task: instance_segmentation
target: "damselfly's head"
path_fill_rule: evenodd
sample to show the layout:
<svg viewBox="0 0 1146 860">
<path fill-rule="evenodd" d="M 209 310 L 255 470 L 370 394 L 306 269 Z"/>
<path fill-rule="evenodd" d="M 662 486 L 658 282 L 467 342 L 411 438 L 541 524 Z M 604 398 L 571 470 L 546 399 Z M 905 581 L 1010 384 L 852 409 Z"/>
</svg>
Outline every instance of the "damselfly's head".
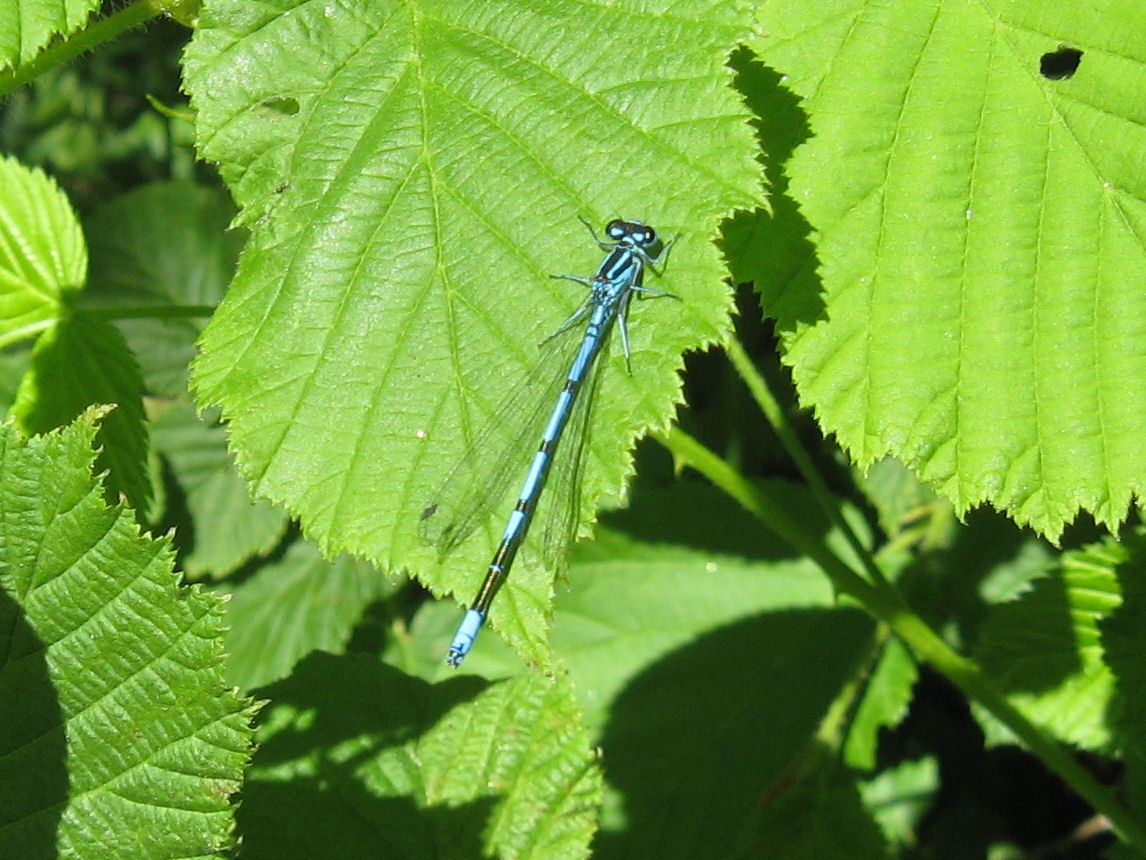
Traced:
<svg viewBox="0 0 1146 860">
<path fill-rule="evenodd" d="M 637 246 L 643 248 L 651 248 L 657 241 L 657 233 L 651 226 L 646 225 L 639 221 L 628 221 L 620 219 L 615 219 L 606 226 L 606 233 L 614 242 Z"/>
</svg>

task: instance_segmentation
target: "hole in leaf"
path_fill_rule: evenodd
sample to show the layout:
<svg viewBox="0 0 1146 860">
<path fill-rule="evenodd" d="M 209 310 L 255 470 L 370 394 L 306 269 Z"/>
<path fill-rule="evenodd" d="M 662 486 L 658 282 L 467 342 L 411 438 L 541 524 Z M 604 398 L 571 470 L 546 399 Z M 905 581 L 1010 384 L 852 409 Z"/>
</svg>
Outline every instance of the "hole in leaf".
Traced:
<svg viewBox="0 0 1146 860">
<path fill-rule="evenodd" d="M 1043 54 L 1040 60 L 1040 73 L 1049 80 L 1061 80 L 1070 78 L 1078 68 L 1083 54 L 1082 50 L 1061 46 L 1056 51 Z"/>
<path fill-rule="evenodd" d="M 293 116 L 299 112 L 300 108 L 299 102 L 295 98 L 287 97 L 278 97 L 265 100 L 261 103 L 262 107 L 287 115 Z"/>
</svg>

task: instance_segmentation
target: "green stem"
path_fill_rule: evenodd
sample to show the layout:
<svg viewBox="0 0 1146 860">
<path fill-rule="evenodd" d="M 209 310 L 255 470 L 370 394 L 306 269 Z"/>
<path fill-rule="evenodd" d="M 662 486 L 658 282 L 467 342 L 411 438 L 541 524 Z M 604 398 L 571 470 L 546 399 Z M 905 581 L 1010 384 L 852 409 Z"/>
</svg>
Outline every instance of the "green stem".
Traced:
<svg viewBox="0 0 1146 860">
<path fill-rule="evenodd" d="M 151 319 L 164 320 L 187 319 L 207 319 L 217 310 L 214 305 L 181 305 L 143 304 L 133 305 L 80 307 L 75 310 L 87 316 L 111 321 L 131 319 Z M 55 315 L 0 334 L 0 349 L 27 339 L 33 338 L 41 332 L 54 327 L 60 319 L 59 315 Z"/>
<path fill-rule="evenodd" d="M 0 350 L 26 339 L 33 338 L 41 332 L 50 328 L 56 323 L 55 317 L 38 321 L 0 334 Z"/>
<path fill-rule="evenodd" d="M 697 470 L 763 522 L 772 531 L 803 554 L 813 559 L 829 576 L 837 589 L 855 596 L 872 591 L 872 586 L 827 547 L 816 532 L 810 529 L 804 521 L 793 516 L 782 500 L 774 498 L 743 477 L 730 465 L 675 425 L 667 434 L 658 434 L 656 438 L 680 461 Z"/>
<path fill-rule="evenodd" d="M 162 320 L 208 318 L 216 311 L 216 305 L 182 305 L 142 304 L 138 305 L 87 306 L 80 309 L 84 315 L 112 321 L 130 319 L 155 319 Z"/>
<path fill-rule="evenodd" d="M 727 463 L 679 429 L 675 428 L 658 438 L 682 462 L 700 472 L 791 545 L 818 563 L 838 591 L 852 596 L 910 647 L 917 658 L 927 662 L 1003 723 L 1036 756 L 1097 810 L 1108 818 L 1121 839 L 1137 847 L 1146 846 L 1146 833 L 1109 790 L 1096 781 L 1065 749 L 1013 707 L 974 662 L 955 652 L 906 605 L 897 591 L 883 580 L 869 582 L 826 548 L 800 521 L 789 515 L 780 502 L 769 497 Z"/>
<path fill-rule="evenodd" d="M 800 442 L 787 419 L 786 414 L 777 401 L 738 340 L 732 337 L 725 348 L 730 360 L 784 447 L 832 524 L 852 546 L 856 554 L 863 562 L 865 571 L 870 581 L 874 583 L 886 583 L 884 576 L 868 550 L 842 515 L 834 497 L 812 459 Z"/>
<path fill-rule="evenodd" d="M 0 75 L 0 98 L 29 82 L 48 70 L 66 64 L 82 53 L 93 49 L 116 38 L 122 33 L 160 15 L 169 13 L 186 4 L 186 0 L 139 0 L 131 5 L 76 32 L 64 39 L 49 46 L 27 63 L 8 73 Z"/>
</svg>

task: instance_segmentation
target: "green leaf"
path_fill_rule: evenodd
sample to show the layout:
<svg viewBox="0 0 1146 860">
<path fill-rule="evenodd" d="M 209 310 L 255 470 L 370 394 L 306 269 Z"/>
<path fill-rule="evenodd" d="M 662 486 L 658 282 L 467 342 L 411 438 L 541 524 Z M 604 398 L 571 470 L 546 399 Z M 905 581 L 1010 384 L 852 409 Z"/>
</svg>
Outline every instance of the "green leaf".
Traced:
<svg viewBox="0 0 1146 860">
<path fill-rule="evenodd" d="M 62 306 L 83 286 L 87 268 L 87 256 L 82 232 L 68 201 L 55 182 L 38 169 L 24 167 L 14 159 L 0 157 L 0 346 L 28 337 L 45 328 L 60 315 Z"/>
<path fill-rule="evenodd" d="M 154 448 L 165 457 L 180 488 L 191 519 L 190 534 L 182 533 L 177 536 L 185 551 L 182 559 L 185 570 L 193 576 L 222 576 L 230 573 L 254 556 L 266 554 L 280 541 L 290 523 L 288 517 L 266 501 L 252 501 L 242 477 L 236 472 L 227 450 L 223 428 L 196 415 L 194 408 L 187 402 L 176 402 L 157 412 L 153 418 L 151 428 Z"/>
<path fill-rule="evenodd" d="M 295 541 L 280 561 L 263 565 L 255 574 L 234 588 L 227 606 L 228 681 L 246 690 L 283 678 L 302 657 L 317 649 L 342 653 L 366 606 L 393 591 L 393 583 L 365 562 L 343 554 L 332 562 L 325 561 L 310 542 Z"/>
<path fill-rule="evenodd" d="M 887 839 L 901 849 L 915 847 L 918 826 L 940 786 L 939 762 L 933 757 L 929 756 L 918 760 L 908 760 L 884 771 L 860 788 L 865 806 L 872 810 Z"/>
<path fill-rule="evenodd" d="M 587 858 L 600 796 L 600 775 L 567 680 L 530 675 L 488 686 L 472 678 L 455 678 L 437 687 L 412 679 L 370 657 L 315 654 L 300 663 L 293 676 L 264 690 L 274 703 L 266 712 L 238 818 L 244 834 L 243 857 L 310 858 L 318 856 L 365 857 L 389 856 L 459 858 L 494 856 L 509 858 Z"/>
<path fill-rule="evenodd" d="M 95 305 L 124 314 L 144 311 L 152 314 L 151 318 L 121 318 L 117 322 L 144 370 L 144 381 L 149 391 L 175 398 L 186 394 L 188 367 L 210 308 L 219 303 L 232 276 L 246 231 L 227 229 L 235 210 L 224 191 L 181 181 L 150 184 L 111 200 L 84 219 L 91 260 L 89 282 L 84 298 L 85 306 Z"/>
<path fill-rule="evenodd" d="M 100 467 L 109 471 L 108 489 L 113 498 L 122 492 L 139 512 L 146 514 L 152 490 L 146 472 L 147 433 L 143 421 L 140 372 L 119 331 L 101 319 L 68 310 L 86 281 L 87 255 L 83 235 L 65 196 L 40 170 L 27 170 L 11 159 L 0 159 L 0 232 L 0 343 L 26 337 L 45 328 L 37 341 L 29 369 L 22 377 L 12 412 L 26 433 L 39 433 L 65 425 L 92 404 L 114 404 L 118 408 L 104 419 L 100 428 Z"/>
<path fill-rule="evenodd" d="M 436 487 L 472 443 L 473 433 L 538 356 L 536 346 L 585 298 L 582 291 L 550 273 L 592 274 L 602 256 L 576 218 L 639 217 L 678 240 L 663 285 L 684 301 L 636 303 L 630 320 L 634 374 L 627 375 L 618 349 L 600 392 L 584 485 L 583 510 L 604 492 L 619 493 L 632 464 L 625 452 L 643 429 L 666 426 L 680 397 L 681 354 L 724 337 L 731 303 L 719 256 L 709 241 L 722 214 L 761 202 L 747 113 L 728 86 L 727 52 L 746 33 L 733 2 L 596 7 L 557 1 L 510 9 L 494 0 L 312 4 L 281 0 L 262 4 L 213 4 L 187 52 L 186 85 L 197 113 L 202 155 L 218 163 L 253 232 L 231 290 L 204 335 L 192 376 L 203 403 L 221 405 L 237 461 L 258 494 L 284 504 L 328 555 L 342 549 L 366 556 L 384 569 L 411 568 L 436 593 L 473 590 L 495 542 L 497 524 L 480 529 L 443 570 L 433 549 L 419 544 L 415 528 Z M 524 558 L 500 597 L 494 625 L 534 661 L 548 660 L 543 640 L 553 574 Z"/>
<path fill-rule="evenodd" d="M 31 59 L 57 35 L 68 34 L 78 29 L 88 18 L 102 6 L 99 0 L 7 0 L 0 8 L 0 71 L 10 68 L 14 68 Z"/>
<path fill-rule="evenodd" d="M 99 466 L 108 471 L 107 488 L 113 500 L 122 492 L 135 509 L 146 517 L 152 490 L 147 470 L 147 435 L 141 395 L 142 380 L 139 368 L 122 335 L 110 322 L 76 311 L 64 317 L 37 340 L 28 372 L 23 376 L 12 412 L 26 433 L 41 433 L 67 424 L 91 405 L 110 404 L 117 407 L 103 418 L 98 435 L 100 447 Z"/>
<path fill-rule="evenodd" d="M 863 681 L 863 694 L 852 720 L 845 743 L 844 760 L 853 768 L 868 770 L 876 768 L 880 729 L 896 726 L 905 717 L 912 698 L 912 691 L 918 676 L 917 664 L 908 650 L 898 639 L 889 637 L 885 642 L 875 667 Z"/>
<path fill-rule="evenodd" d="M 0 426 L 0 687 L 0 855 L 8 857 L 77 856 L 88 858 L 206 857 L 233 843 L 231 795 L 237 790 L 249 749 L 251 705 L 231 693 L 222 676 L 222 602 L 197 589 L 180 588 L 169 543 L 140 536 L 132 511 L 122 506 L 106 507 L 99 482 L 91 477 L 96 411 L 90 411 L 67 428 L 26 441 L 8 423 Z"/>
<path fill-rule="evenodd" d="M 1060 572 L 1035 581 L 1031 590 L 1015 601 L 998 606 L 983 628 L 976 656 L 985 670 L 1024 714 L 1061 740 L 1092 750 L 1101 751 L 1111 749 L 1111 728 L 1108 715 L 1115 679 L 1105 661 L 1102 625 L 1122 603 L 1119 567 L 1128 559 L 1127 547 L 1110 538 L 1080 551 L 1064 554 Z M 1012 742 L 1011 734 L 988 714 L 978 713 L 989 743 Z"/>
<path fill-rule="evenodd" d="M 1146 72 L 1141 36 L 1146 30 L 1146 8 L 1136 0 L 1111 0 L 1099 16 L 1081 6 L 1013 0 L 989 4 L 807 0 L 768 4 L 757 50 L 799 96 L 812 130 L 787 165 L 792 194 L 816 239 L 815 256 L 785 285 L 766 285 L 802 402 L 814 408 L 826 432 L 835 434 L 861 468 L 890 452 L 912 468 L 961 512 L 986 502 L 1053 538 L 1084 508 L 1109 527 L 1120 522 L 1146 477 L 1140 418 L 1146 408 L 1146 309 L 1146 179 L 1146 138 L 1139 113 Z M 1040 74 L 1041 57 L 1066 45 L 1082 50 L 1081 65 L 1071 78 L 1052 80 Z"/>
</svg>

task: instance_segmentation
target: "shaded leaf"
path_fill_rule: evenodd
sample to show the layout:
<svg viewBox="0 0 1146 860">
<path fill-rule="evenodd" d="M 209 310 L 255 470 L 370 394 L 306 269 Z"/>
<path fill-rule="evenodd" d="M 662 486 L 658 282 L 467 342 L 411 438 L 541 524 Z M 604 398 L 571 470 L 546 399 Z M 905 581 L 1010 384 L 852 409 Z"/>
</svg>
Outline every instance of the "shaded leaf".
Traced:
<svg viewBox="0 0 1146 860">
<path fill-rule="evenodd" d="M 796 786 L 782 786 L 778 794 L 766 798 L 761 822 L 753 836 L 746 856 L 765 856 L 779 860 L 865 860 L 881 860 L 889 856 L 887 847 L 871 815 L 861 802 L 857 786 L 826 757 L 820 761 L 820 768 Z"/>
<path fill-rule="evenodd" d="M 876 768 L 880 729 L 895 727 L 905 717 L 912 698 L 913 687 L 918 677 L 918 668 L 912 655 L 898 639 L 888 637 L 884 643 L 875 667 L 863 681 L 863 694 L 852 720 L 845 743 L 844 758 L 848 765 L 858 769 L 868 770 Z"/>
<path fill-rule="evenodd" d="M 186 395 L 188 366 L 195 352 L 194 344 L 212 307 L 219 303 L 232 276 L 246 231 L 227 229 L 235 209 L 223 191 L 182 181 L 152 183 L 111 200 L 84 219 L 91 260 L 89 282 L 84 303 L 129 312 L 152 311 L 152 318 L 120 318 L 117 322 L 141 363 L 148 392 L 174 397 Z M 173 310 L 199 308 L 197 316 L 169 316 Z"/>
<path fill-rule="evenodd" d="M 865 806 L 873 812 L 887 839 L 901 849 L 915 847 L 919 823 L 940 787 L 939 763 L 933 756 L 916 760 L 909 760 L 885 770 L 872 780 L 862 785 L 861 792 Z"/>
<path fill-rule="evenodd" d="M 141 395 L 142 379 L 139 368 L 121 333 L 110 322 L 76 311 L 62 318 L 37 340 L 29 369 L 23 376 L 12 412 L 26 433 L 40 433 L 66 425 L 91 405 L 113 404 L 116 408 L 104 417 L 98 431 L 100 469 L 107 469 L 106 486 L 113 500 L 122 492 L 130 504 L 145 518 L 150 505 L 152 489 L 147 470 L 148 437 Z"/>
<path fill-rule="evenodd" d="M 244 857 L 393 856 L 464 858 L 493 855 L 509 858 L 587 858 L 600 794 L 600 777 L 567 682 L 530 675 L 488 686 L 472 678 L 456 678 L 436 687 L 403 675 L 370 657 L 314 655 L 301 662 L 293 676 L 264 690 L 274 703 L 267 711 L 239 816 L 244 833 Z"/>
<path fill-rule="evenodd" d="M 1128 803 L 1141 819 L 1146 811 L 1146 720 L 1146 680 L 1142 655 L 1146 650 L 1144 639 L 1146 610 L 1146 531 L 1139 525 L 1124 541 L 1125 560 L 1118 567 L 1125 601 L 1100 623 L 1106 660 L 1115 679 L 1115 693 L 1109 704 L 1107 719 L 1125 761 Z"/>
<path fill-rule="evenodd" d="M 1091 750 L 1109 750 L 1112 730 L 1107 716 L 1115 680 L 1105 659 L 1101 626 L 1123 602 L 1118 568 L 1128 559 L 1126 548 L 1110 539 L 1064 556 L 1060 570 L 1033 582 L 1032 590 L 1013 601 L 997 607 L 984 626 L 976 656 L 988 674 L 1008 695 L 1009 700 L 1032 720 L 1060 739 Z M 978 713 L 989 742 L 1011 742 L 1011 734 L 987 714 Z"/>
<path fill-rule="evenodd" d="M 617 796 L 613 801 L 623 812 L 624 827 L 603 827 L 594 856 L 688 858 L 729 855 L 748 832 L 762 846 L 755 856 L 783 851 L 790 838 L 766 826 L 773 820 L 771 804 L 786 794 L 829 706 L 852 677 L 873 633 L 870 620 L 856 610 L 794 609 L 766 613 L 716 629 L 664 656 L 630 681 L 614 702 L 601 738 L 606 779 Z M 822 840 L 832 831 L 815 818 L 825 811 L 803 806 L 807 837 Z"/>
<path fill-rule="evenodd" d="M 9 423 L 0 429 L 0 638 L 0 784 L 20 790 L 0 792 L 0 852 L 3 856 L 206 857 L 232 845 L 232 794 L 237 791 L 249 749 L 251 705 L 235 696 L 222 677 L 222 609 L 219 599 L 179 585 L 168 543 L 140 536 L 132 511 L 122 506 L 106 507 L 98 481 L 91 479 L 95 415 L 90 411 L 70 427 L 28 440 L 20 439 Z"/>
<path fill-rule="evenodd" d="M 165 407 L 154 416 L 152 426 L 154 448 L 165 457 L 181 489 L 191 518 L 191 534 L 180 534 L 181 547 L 190 544 L 183 557 L 184 568 L 193 576 L 224 576 L 255 556 L 268 553 L 283 536 L 289 524 L 286 515 L 264 500 L 252 501 L 244 481 L 235 469 L 226 448 L 225 433 L 221 426 L 197 415 L 189 402 L 178 402 Z"/>
<path fill-rule="evenodd" d="M 294 542 L 281 560 L 263 565 L 255 574 L 234 588 L 227 606 L 228 680 L 246 690 L 286 676 L 297 661 L 315 649 L 341 653 L 367 605 L 393 591 L 393 583 L 364 561 L 343 555 L 328 563 L 311 544 L 302 540 Z"/>
</svg>

